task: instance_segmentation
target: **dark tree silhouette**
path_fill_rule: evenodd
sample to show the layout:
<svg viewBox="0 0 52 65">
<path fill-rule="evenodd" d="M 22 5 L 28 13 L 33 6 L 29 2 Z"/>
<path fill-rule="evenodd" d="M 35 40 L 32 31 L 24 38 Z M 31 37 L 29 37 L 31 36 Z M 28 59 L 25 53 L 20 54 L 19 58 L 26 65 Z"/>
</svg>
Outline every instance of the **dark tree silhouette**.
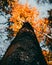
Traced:
<svg viewBox="0 0 52 65">
<path fill-rule="evenodd" d="M 0 65 L 47 65 L 46 61 L 45 60 L 40 47 L 37 39 L 35 34 L 34 33 L 33 29 L 30 24 L 26 22 L 25 24 L 24 22 L 24 24 L 20 30 L 17 34 L 13 41 L 12 40 L 11 44 L 7 50 L 4 56 L 0 62 Z"/>
<path fill-rule="evenodd" d="M 52 3 L 52 0 L 49 0 L 50 3 Z"/>
</svg>

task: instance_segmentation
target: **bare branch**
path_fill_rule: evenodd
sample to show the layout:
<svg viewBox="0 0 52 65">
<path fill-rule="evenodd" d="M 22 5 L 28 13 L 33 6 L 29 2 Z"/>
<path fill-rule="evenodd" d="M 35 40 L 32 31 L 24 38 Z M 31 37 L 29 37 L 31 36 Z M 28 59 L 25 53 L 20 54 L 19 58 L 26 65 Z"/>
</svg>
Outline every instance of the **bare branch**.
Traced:
<svg viewBox="0 0 52 65">
<path fill-rule="evenodd" d="M 45 33 L 43 33 L 44 35 L 51 39 L 52 39 L 52 37 L 49 35 Z"/>
</svg>

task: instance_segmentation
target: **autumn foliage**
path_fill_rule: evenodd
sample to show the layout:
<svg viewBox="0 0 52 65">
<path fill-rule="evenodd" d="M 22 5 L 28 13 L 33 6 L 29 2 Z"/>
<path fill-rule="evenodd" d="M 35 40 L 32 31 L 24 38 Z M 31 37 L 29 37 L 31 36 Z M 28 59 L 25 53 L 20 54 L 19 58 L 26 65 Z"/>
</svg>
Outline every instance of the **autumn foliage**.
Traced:
<svg viewBox="0 0 52 65">
<path fill-rule="evenodd" d="M 47 30 L 48 19 L 46 18 L 45 19 L 41 19 L 37 17 L 39 16 L 39 12 L 38 12 L 36 7 L 31 7 L 28 5 L 28 3 L 26 3 L 25 5 L 19 4 L 17 0 L 10 1 L 10 0 L 8 0 L 9 4 L 11 7 L 12 10 L 11 10 L 11 18 L 10 18 L 10 22 L 13 22 L 13 24 L 10 26 L 10 29 L 12 29 L 14 32 L 18 32 L 19 30 L 22 26 L 23 25 L 23 22 L 29 22 L 32 26 L 37 36 L 38 39 L 40 43 L 40 41 L 43 38 L 43 33 L 46 33 L 46 30 Z M 16 34 L 16 33 L 15 34 Z"/>
</svg>

